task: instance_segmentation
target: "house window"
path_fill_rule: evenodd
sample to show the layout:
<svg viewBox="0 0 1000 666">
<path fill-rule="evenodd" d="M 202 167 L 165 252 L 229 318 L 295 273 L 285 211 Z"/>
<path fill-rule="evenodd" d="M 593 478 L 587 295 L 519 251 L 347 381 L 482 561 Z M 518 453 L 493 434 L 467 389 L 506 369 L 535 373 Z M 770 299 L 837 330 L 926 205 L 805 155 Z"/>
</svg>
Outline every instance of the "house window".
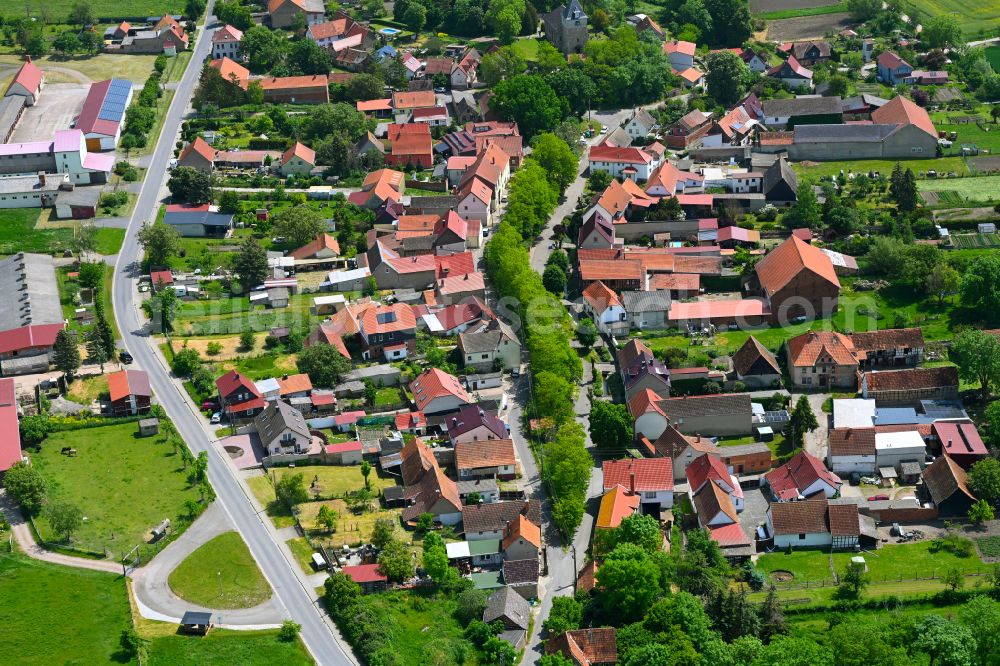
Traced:
<svg viewBox="0 0 1000 666">
<path fill-rule="evenodd" d="M 807 534 L 801 533 L 798 536 L 799 540 L 805 540 Z"/>
</svg>

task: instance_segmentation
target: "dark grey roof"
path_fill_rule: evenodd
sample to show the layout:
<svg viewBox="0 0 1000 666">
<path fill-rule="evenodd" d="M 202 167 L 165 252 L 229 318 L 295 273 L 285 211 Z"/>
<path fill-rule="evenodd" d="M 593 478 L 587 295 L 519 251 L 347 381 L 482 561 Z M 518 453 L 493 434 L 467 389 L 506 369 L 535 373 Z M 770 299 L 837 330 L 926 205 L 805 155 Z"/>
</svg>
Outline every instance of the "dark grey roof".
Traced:
<svg viewBox="0 0 1000 666">
<path fill-rule="evenodd" d="M 778 159 L 773 162 L 769 168 L 765 171 L 763 181 L 763 190 L 765 194 L 769 193 L 774 187 L 784 181 L 793 192 L 797 190 L 798 184 L 796 174 L 785 159 Z"/>
<path fill-rule="evenodd" d="M 656 291 L 627 291 L 621 293 L 621 298 L 626 311 L 630 313 L 637 312 L 649 312 L 666 311 L 670 309 L 671 302 L 669 290 L 660 290 Z"/>
<path fill-rule="evenodd" d="M 838 114 L 842 113 L 842 102 L 839 96 L 831 97 L 799 97 L 788 99 L 775 99 L 762 101 L 762 106 L 765 116 L 769 117 L 774 116 L 778 117 Z"/>
<path fill-rule="evenodd" d="M 274 288 L 267 289 L 267 297 L 269 301 L 282 300 L 288 300 L 290 293 L 289 289 L 285 287 L 278 287 Z"/>
<path fill-rule="evenodd" d="M 49 255 L 19 253 L 0 261 L 0 331 L 15 329 L 29 325 L 54 324 L 63 322 L 63 317 L 53 259 Z"/>
<path fill-rule="evenodd" d="M 465 507 L 463 511 L 463 528 L 466 533 L 475 532 L 484 532 L 502 530 L 519 515 L 523 513 L 526 518 L 537 525 L 541 525 L 541 504 L 536 500 L 529 500 L 525 501 L 509 501 Z"/>
<path fill-rule="evenodd" d="M 498 619 L 506 619 L 512 624 L 526 630 L 530 622 L 530 606 L 526 599 L 509 587 L 503 587 L 492 594 L 488 599 L 483 615 L 483 621 L 488 624 Z"/>
<path fill-rule="evenodd" d="M 817 125 L 797 125 L 794 129 L 794 143 L 800 143 L 879 142 L 891 133 L 897 129 L 898 125 L 860 124 L 841 125 L 835 124 L 821 124 Z"/>
<path fill-rule="evenodd" d="M 701 396 L 688 396 L 661 400 L 657 404 L 672 421 L 682 418 L 709 416 L 717 414 L 751 414 L 751 402 L 750 395 L 746 393 L 734 393 L 732 394 L 720 394 Z"/>
<path fill-rule="evenodd" d="M 302 413 L 288 404 L 283 400 L 279 399 L 269 403 L 265 409 L 254 420 L 256 426 L 262 442 L 268 447 L 286 428 L 305 437 L 310 437 L 310 433 Z"/>
<path fill-rule="evenodd" d="M 371 379 L 386 377 L 399 377 L 402 371 L 389 364 L 378 364 L 378 365 L 359 367 L 354 369 L 345 375 L 346 379 L 351 380 L 368 378 Z"/>
<path fill-rule="evenodd" d="M 198 224 L 206 226 L 229 227 L 233 224 L 233 214 L 208 211 L 166 211 L 163 222 L 172 225 L 181 225 Z"/>
<path fill-rule="evenodd" d="M 721 452 L 726 457 L 763 453 L 769 450 L 768 444 L 761 442 L 732 446 L 726 446 L 721 448 Z"/>
<path fill-rule="evenodd" d="M 202 625 L 206 626 L 210 624 L 212 614 L 209 612 L 185 611 L 182 617 L 181 622 L 182 625 Z"/>
<path fill-rule="evenodd" d="M 458 489 L 460 495 L 466 495 L 472 493 L 481 493 L 496 492 L 498 489 L 498 485 L 495 479 L 480 479 L 460 480 L 456 482 Z"/>
<path fill-rule="evenodd" d="M 536 558 L 526 560 L 508 560 L 503 563 L 503 579 L 505 584 L 510 585 L 515 585 L 527 583 L 537 583 L 539 576 L 539 562 Z"/>
</svg>

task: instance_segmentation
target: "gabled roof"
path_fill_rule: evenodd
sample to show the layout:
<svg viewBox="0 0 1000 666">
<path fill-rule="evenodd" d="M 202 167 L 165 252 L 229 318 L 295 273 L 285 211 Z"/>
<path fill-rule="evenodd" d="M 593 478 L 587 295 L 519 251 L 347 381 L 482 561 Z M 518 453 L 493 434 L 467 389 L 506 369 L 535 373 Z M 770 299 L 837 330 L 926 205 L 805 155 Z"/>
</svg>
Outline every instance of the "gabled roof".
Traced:
<svg viewBox="0 0 1000 666">
<path fill-rule="evenodd" d="M 226 397 L 238 390 L 243 389 L 259 399 L 261 395 L 254 382 L 244 375 L 235 370 L 231 370 L 216 380 L 216 386 L 221 396 Z"/>
<path fill-rule="evenodd" d="M 191 153 L 194 153 L 211 163 L 215 160 L 216 150 L 209 145 L 201 136 L 197 136 L 194 140 L 184 147 L 178 159 L 183 162 Z"/>
<path fill-rule="evenodd" d="M 279 388 L 279 395 L 284 396 L 294 393 L 307 392 L 312 390 L 311 380 L 308 374 L 301 373 L 286 375 L 276 378 Z"/>
<path fill-rule="evenodd" d="M 858 362 L 858 357 L 850 337 L 834 331 L 810 331 L 790 339 L 787 343 L 791 364 L 796 367 L 812 367 L 816 365 L 820 358 L 829 358 L 838 365 L 856 366 Z"/>
<path fill-rule="evenodd" d="M 637 359 L 641 358 L 654 359 L 653 351 L 644 343 L 640 340 L 636 338 L 631 338 L 617 353 L 618 364 L 623 367 L 631 366 Z"/>
<path fill-rule="evenodd" d="M 604 311 L 613 306 L 622 307 L 622 303 L 617 294 L 602 282 L 598 280 L 589 285 L 581 294 L 584 299 L 598 314 L 602 314 Z"/>
<path fill-rule="evenodd" d="M 401 476 L 404 486 L 410 486 L 418 483 L 425 473 L 437 465 L 436 460 L 430 448 L 424 444 L 420 438 L 414 438 L 404 446 L 400 453 L 401 463 Z"/>
<path fill-rule="evenodd" d="M 313 257 L 321 250 L 328 249 L 338 256 L 340 253 L 340 248 L 336 237 L 325 233 L 320 233 L 316 239 L 305 245 L 289 253 L 289 256 L 295 259 L 305 259 Z"/>
<path fill-rule="evenodd" d="M 876 429 L 872 427 L 866 428 L 834 428 L 829 431 L 829 457 L 850 456 L 876 456 Z"/>
<path fill-rule="evenodd" d="M 434 466 L 424 474 L 419 483 L 415 486 L 407 489 L 405 497 L 411 503 L 403 510 L 402 519 L 407 522 L 415 520 L 422 514 L 430 511 L 441 500 L 445 500 L 450 506 L 440 513 L 461 513 L 462 505 L 456 483 L 445 475 L 435 461 Z"/>
<path fill-rule="evenodd" d="M 455 464 L 457 470 L 472 470 L 484 468 L 507 466 L 515 466 L 515 458 L 513 441 L 509 439 L 498 439 L 496 440 L 486 440 L 459 442 L 455 445 Z"/>
<path fill-rule="evenodd" d="M 876 59 L 877 65 L 883 67 L 893 70 L 903 67 L 908 68 L 912 70 L 912 66 L 896 54 L 890 51 L 883 51 Z"/>
<path fill-rule="evenodd" d="M 425 407 L 435 399 L 441 397 L 454 396 L 467 405 L 474 402 L 455 376 L 436 368 L 431 368 L 424 372 L 411 382 L 410 389 L 413 394 L 418 410 L 425 411 Z"/>
<path fill-rule="evenodd" d="M 732 485 L 728 469 L 718 456 L 709 454 L 702 454 L 693 460 L 684 471 L 687 479 L 690 493 L 697 493 L 706 482 L 716 483 L 721 482 L 728 486 Z"/>
<path fill-rule="evenodd" d="M 541 548 L 541 536 L 540 527 L 526 518 L 522 513 L 507 525 L 502 542 L 502 546 L 505 550 L 520 537 L 537 548 Z"/>
<path fill-rule="evenodd" d="M 542 519 L 541 510 L 541 505 L 538 500 L 515 500 L 468 506 L 463 509 L 463 529 L 466 534 L 477 532 L 503 531 L 510 522 L 514 520 L 520 515 L 526 516 L 532 523 L 539 525 Z"/>
<path fill-rule="evenodd" d="M 286 430 L 290 430 L 303 438 L 310 439 L 311 435 L 303 414 L 298 409 L 294 408 L 282 399 L 278 399 L 268 403 L 264 410 L 253 420 L 266 448 Z"/>
<path fill-rule="evenodd" d="M 312 89 L 327 89 L 329 82 L 326 75 L 303 75 L 301 76 L 273 77 L 266 77 L 258 80 L 263 90 Z"/>
<path fill-rule="evenodd" d="M 279 160 L 279 164 L 284 165 L 293 157 L 298 157 L 309 165 L 316 165 L 316 154 L 314 150 L 297 141 L 294 145 L 283 153 Z"/>
<path fill-rule="evenodd" d="M 360 319 L 361 330 L 365 336 L 412 330 L 416 329 L 416 319 L 411 306 L 405 303 L 395 303 L 391 305 L 382 305 L 365 310 Z"/>
<path fill-rule="evenodd" d="M 808 271 L 835 286 L 839 289 L 841 285 L 830 260 L 821 250 L 792 236 L 767 254 L 755 267 L 756 273 L 762 287 L 769 297 L 784 288 L 803 271 Z"/>
<path fill-rule="evenodd" d="M 871 113 L 872 121 L 877 124 L 898 125 L 902 126 L 913 125 L 936 138 L 938 133 L 926 110 L 920 107 L 910 100 L 901 96 L 897 96 Z"/>
<path fill-rule="evenodd" d="M 664 53 L 668 55 L 674 53 L 678 53 L 691 56 L 695 54 L 697 47 L 695 43 L 687 41 L 678 41 L 673 41 L 664 43 L 662 49 Z"/>
<path fill-rule="evenodd" d="M 218 70 L 222 78 L 228 82 L 233 82 L 241 88 L 246 90 L 248 86 L 250 75 L 249 69 L 229 58 L 224 56 L 222 59 L 213 59 L 209 61 L 210 66 Z"/>
<path fill-rule="evenodd" d="M 631 492 L 649 492 L 673 490 L 674 485 L 672 463 L 671 458 L 653 458 L 645 459 L 607 460 L 603 462 L 603 481 L 605 491 L 617 485 L 625 487 Z"/>
<path fill-rule="evenodd" d="M 14 378 L 0 378 L 0 472 L 6 471 L 14 464 L 22 460 L 22 455 L 18 416 L 18 406 L 16 398 L 15 383 Z"/>
<path fill-rule="evenodd" d="M 120 79 L 111 79 L 92 84 L 79 116 L 76 121 L 75 127 L 86 134 L 97 133 L 109 136 L 115 136 L 125 116 L 125 101 L 132 88 L 131 81 Z"/>
<path fill-rule="evenodd" d="M 44 76 L 42 70 L 35 65 L 30 58 L 23 63 L 7 88 L 5 94 L 10 91 L 14 84 L 19 84 L 31 93 L 36 94 L 39 90 Z"/>
<path fill-rule="evenodd" d="M 232 41 L 241 41 L 244 33 L 240 30 L 231 25 L 227 24 L 213 34 L 212 43 L 218 43 Z"/>
<path fill-rule="evenodd" d="M 409 109 L 425 107 L 432 107 L 437 105 L 435 93 L 432 91 L 422 91 L 404 92 L 402 91 L 393 93 L 393 105 L 395 109 Z"/>
<path fill-rule="evenodd" d="M 483 616 L 483 621 L 489 624 L 497 620 L 508 620 L 526 631 L 531 622 L 530 603 L 510 586 L 504 586 L 493 593 L 487 600 Z"/>
<path fill-rule="evenodd" d="M 716 394 L 674 397 L 661 400 L 657 404 L 671 420 L 676 423 L 679 419 L 726 414 L 748 414 L 752 411 L 749 393 L 731 393 L 729 394 Z"/>
<path fill-rule="evenodd" d="M 944 455 L 939 457 L 930 465 L 924 469 L 921 476 L 931 497 L 936 504 L 940 504 L 947 500 L 956 493 L 961 493 L 973 501 L 977 500 L 968 487 L 967 474 L 950 456 Z"/>
<path fill-rule="evenodd" d="M 126 369 L 108 375 L 109 396 L 112 402 L 134 395 L 138 396 L 151 397 L 152 393 L 150 386 L 148 374 L 141 370 Z"/>
<path fill-rule="evenodd" d="M 954 365 L 929 368 L 914 368 L 885 371 L 866 372 L 864 376 L 869 391 L 900 391 L 949 387 L 958 387 L 959 383 L 958 370 Z"/>
<path fill-rule="evenodd" d="M 772 503 L 769 508 L 774 535 L 805 534 L 816 534 L 829 533 L 828 514 L 829 502 L 823 495 L 805 501 Z M 857 505 L 851 505 L 857 515 Z"/>
<path fill-rule="evenodd" d="M 781 158 L 774 161 L 764 173 L 763 186 L 763 191 L 765 195 L 769 194 L 774 187 L 784 182 L 793 193 L 797 190 L 798 184 L 797 177 L 794 171 L 785 159 Z"/>
<path fill-rule="evenodd" d="M 546 643 L 545 650 L 547 654 L 559 653 L 579 666 L 592 666 L 602 664 L 614 664 L 618 662 L 618 654 L 616 642 L 616 633 L 613 627 L 607 628 L 594 628 L 571 630 L 552 638 Z"/>
<path fill-rule="evenodd" d="M 747 375 L 751 371 L 753 366 L 758 360 L 762 360 L 777 374 L 781 374 L 780 368 L 773 354 L 768 350 L 751 334 L 741 347 L 732 357 L 733 366 L 740 375 Z"/>
<path fill-rule="evenodd" d="M 636 513 L 640 503 L 640 496 L 629 493 L 627 489 L 619 484 L 604 493 L 602 497 L 595 527 L 608 529 L 618 527 L 624 518 Z"/>
<path fill-rule="evenodd" d="M 647 388 L 636 393 L 629 401 L 629 410 L 634 420 L 647 412 L 656 412 L 663 415 L 663 411 L 659 407 L 657 403 L 661 398 L 651 389 Z"/>
<path fill-rule="evenodd" d="M 462 408 L 457 412 L 447 418 L 444 424 L 446 428 L 448 436 L 453 440 L 479 427 L 484 427 L 499 439 L 507 438 L 507 425 L 496 416 L 486 411 L 478 405 L 469 405 Z"/>
<path fill-rule="evenodd" d="M 720 513 L 724 514 L 730 519 L 730 523 L 738 523 L 738 515 L 730 495 L 714 482 L 710 482 L 703 485 L 699 491 L 694 494 L 693 502 L 701 524 L 706 527 L 711 520 Z M 710 456 L 701 456 L 705 458 Z"/>
<path fill-rule="evenodd" d="M 784 501 L 796 499 L 812 484 L 817 480 L 821 480 L 835 489 L 842 485 L 842 481 L 834 474 L 827 469 L 823 462 L 805 451 L 801 451 L 783 465 L 769 472 L 765 476 L 767 482 L 775 496 Z"/>
<path fill-rule="evenodd" d="M 589 148 L 589 162 L 609 162 L 633 164 L 650 164 L 654 159 L 653 155 L 642 149 L 633 147 L 619 147 L 604 145 L 596 145 Z"/>
<path fill-rule="evenodd" d="M 925 344 L 921 329 L 917 327 L 898 329 L 887 329 L 855 333 L 850 336 L 855 349 L 859 352 L 880 351 L 901 348 L 908 348 L 912 349 L 923 348 Z"/>
</svg>

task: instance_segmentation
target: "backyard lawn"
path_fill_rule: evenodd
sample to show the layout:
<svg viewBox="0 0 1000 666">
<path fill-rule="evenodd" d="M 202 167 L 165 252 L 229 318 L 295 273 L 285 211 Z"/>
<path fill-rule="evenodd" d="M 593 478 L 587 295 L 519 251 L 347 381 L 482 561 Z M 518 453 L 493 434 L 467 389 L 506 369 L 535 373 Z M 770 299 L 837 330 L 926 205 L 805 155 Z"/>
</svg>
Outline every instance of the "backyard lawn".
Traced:
<svg viewBox="0 0 1000 666">
<path fill-rule="evenodd" d="M 228 666 L 236 663 L 242 666 L 271 666 L 278 663 L 284 666 L 304 666 L 315 664 L 300 641 L 285 642 L 278 639 L 277 630 L 261 631 L 236 631 L 215 629 L 205 637 L 174 635 L 155 637 L 151 642 L 150 657 L 144 662 L 149 666 Z"/>
<path fill-rule="evenodd" d="M 312 466 L 298 466 L 294 468 L 271 468 L 277 480 L 281 480 L 284 476 L 299 473 L 303 474 L 305 482 L 311 496 L 317 496 L 321 498 L 340 498 L 350 491 L 359 490 L 364 487 L 364 478 L 358 465 L 345 466 L 327 465 L 314 465 Z M 377 494 L 382 488 L 395 485 L 395 479 L 386 477 L 380 478 L 374 466 L 368 478 L 373 492 Z"/>
<path fill-rule="evenodd" d="M 109 573 L 72 568 L 31 559 L 18 553 L 7 553 L 5 547 L 0 555 L 0 636 L 0 653 L 8 656 L 3 660 L 10 664 L 36 665 L 69 664 L 76 665 L 105 664 L 117 661 L 120 633 L 130 625 L 128 602 L 124 579 Z"/>
<path fill-rule="evenodd" d="M 249 487 L 257 500 L 266 509 L 266 513 L 271 519 L 276 528 L 280 528 L 293 526 L 295 522 L 290 512 L 283 503 L 277 501 L 273 486 L 267 476 L 254 476 L 246 480 Z"/>
<path fill-rule="evenodd" d="M 974 554 L 968 557 L 960 557 L 947 550 L 935 550 L 931 539 L 913 543 L 886 545 L 874 552 L 864 552 L 871 582 L 894 581 L 910 578 L 928 578 L 932 576 L 940 576 L 954 567 L 967 574 L 987 571 L 987 566 Z M 809 583 L 832 582 L 833 576 L 830 568 L 831 554 L 818 550 L 803 550 L 790 553 L 778 552 L 761 555 L 757 566 L 764 572 L 786 571 L 792 573 L 791 583 Z M 838 552 L 832 554 L 832 565 L 838 574 L 843 572 L 854 553 Z"/>
<path fill-rule="evenodd" d="M 352 511 L 344 500 L 329 500 L 317 502 L 310 502 L 298 505 L 299 517 L 304 528 L 309 531 L 311 539 L 322 541 L 326 547 L 340 547 L 345 544 L 369 543 L 376 520 L 380 518 L 390 518 L 397 526 L 397 533 L 404 536 L 399 525 L 401 510 L 386 510 L 378 507 L 377 500 L 372 501 L 372 510 L 356 513 Z M 328 533 L 317 524 L 317 517 L 320 507 L 326 505 L 339 514 L 336 533 Z M 420 550 L 419 545 L 416 550 Z"/>
<path fill-rule="evenodd" d="M 480 663 L 478 654 L 472 645 L 465 640 L 461 626 L 454 616 L 456 604 L 453 599 L 441 595 L 429 600 L 421 591 L 395 591 L 369 596 L 368 601 L 386 611 L 393 634 L 392 644 L 402 664 L 442 663 L 431 658 L 428 649 L 432 643 L 462 643 L 466 649 L 467 654 L 464 662 L 465 666 L 474 666 Z M 440 647 L 434 653 L 441 653 Z"/>
<path fill-rule="evenodd" d="M 305 574 L 313 574 L 315 571 L 312 566 L 312 557 L 315 552 L 304 537 L 297 537 L 286 542 L 299 565 Z"/>
<path fill-rule="evenodd" d="M 0 255 L 9 255 L 22 251 L 49 254 L 72 248 L 73 228 L 58 228 L 36 229 L 35 227 L 40 215 L 40 209 L 19 209 L 4 209 L 3 214 L 3 223 L 0 227 Z"/>
<path fill-rule="evenodd" d="M 116 228 L 100 227 L 95 230 L 96 233 L 97 253 L 104 255 L 113 255 L 119 252 L 123 243 L 125 234 L 125 230 Z"/>
<path fill-rule="evenodd" d="M 513 50 L 525 60 L 529 62 L 533 62 L 537 60 L 538 46 L 540 42 L 536 39 L 518 39 L 513 42 L 512 46 Z"/>
<path fill-rule="evenodd" d="M 221 534 L 198 548 L 185 559 L 169 576 L 168 582 L 172 591 L 184 600 L 206 607 L 224 609 L 249 608 L 259 605 L 271 597 L 271 590 L 239 534 L 233 531 Z"/>
<path fill-rule="evenodd" d="M 33 463 L 47 482 L 51 495 L 79 507 L 84 517 L 83 524 L 73 536 L 72 544 L 99 552 L 108 549 L 116 559 L 136 545 L 145 544 L 148 532 L 167 517 L 176 526 L 184 522 L 177 519 L 186 513 L 184 501 L 200 499 L 197 490 L 189 486 L 186 472 L 182 470 L 179 458 L 164 433 L 154 437 L 138 438 L 136 424 L 132 422 L 56 433 L 50 436 L 33 456 Z M 44 539 L 52 541 L 56 539 L 43 515 L 36 523 Z M 72 457 L 60 454 L 62 447 L 74 448 L 78 453 Z"/>
<path fill-rule="evenodd" d="M 99 398 L 101 394 L 108 392 L 108 381 L 106 375 L 96 375 L 98 376 L 82 377 L 77 378 L 70 384 L 66 397 L 70 400 L 81 404 L 88 405 Z"/>
<path fill-rule="evenodd" d="M 797 174 L 801 176 L 818 178 L 822 176 L 836 176 L 840 173 L 877 171 L 887 177 L 891 172 L 898 161 L 904 169 L 911 168 L 919 181 L 928 170 L 935 170 L 940 174 L 948 173 L 953 171 L 966 177 L 970 173 L 962 157 L 946 157 L 941 158 L 920 160 L 869 160 L 814 162 L 797 162 L 792 165 Z"/>
</svg>

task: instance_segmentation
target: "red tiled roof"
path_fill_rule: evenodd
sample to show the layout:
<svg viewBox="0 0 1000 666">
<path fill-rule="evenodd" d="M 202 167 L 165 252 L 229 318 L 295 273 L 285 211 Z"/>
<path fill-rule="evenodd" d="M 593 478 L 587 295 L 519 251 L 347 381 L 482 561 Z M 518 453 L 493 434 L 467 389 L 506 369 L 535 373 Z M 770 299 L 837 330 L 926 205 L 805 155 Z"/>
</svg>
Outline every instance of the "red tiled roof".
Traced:
<svg viewBox="0 0 1000 666">
<path fill-rule="evenodd" d="M 671 42 L 663 43 L 662 49 L 665 54 L 679 53 L 686 55 L 694 56 L 697 47 L 695 43 L 687 41 L 675 41 Z"/>
<path fill-rule="evenodd" d="M 948 387 L 959 387 L 958 369 L 954 365 L 930 368 L 912 368 L 900 370 L 868 372 L 864 374 L 869 391 L 899 391 Z"/>
<path fill-rule="evenodd" d="M 285 164 L 295 155 L 308 164 L 315 165 L 316 161 L 316 154 L 314 150 L 297 141 L 294 145 L 283 153 L 280 159 L 280 164 Z"/>
<path fill-rule="evenodd" d="M 395 109 L 409 109 L 425 107 L 432 107 L 437 105 L 435 92 L 429 91 L 397 92 L 393 93 L 393 105 Z"/>
<path fill-rule="evenodd" d="M 772 503 L 769 508 L 772 529 L 775 535 L 802 534 L 820 534 L 829 532 L 828 520 L 828 501 L 825 496 L 818 496 L 809 500 L 796 502 Z"/>
<path fill-rule="evenodd" d="M 651 389 L 647 388 L 637 393 L 629 400 L 629 410 L 631 415 L 636 418 L 648 412 L 653 411 L 663 414 L 662 410 L 657 403 L 662 398 Z"/>
<path fill-rule="evenodd" d="M 913 125 L 937 138 L 937 131 L 926 110 L 918 106 L 910 100 L 901 96 L 897 96 L 871 113 L 872 120 L 878 124 Z"/>
<path fill-rule="evenodd" d="M 692 500 L 698 515 L 699 522 L 703 527 L 707 527 L 710 521 L 722 513 L 728 518 L 730 523 L 738 523 L 738 516 L 730 495 L 715 482 L 710 482 L 703 485 L 699 491 L 695 493 Z M 703 454 L 702 458 L 709 457 Z"/>
<path fill-rule="evenodd" d="M 855 349 L 860 352 L 890 350 L 897 348 L 923 348 L 925 344 L 921 329 L 915 326 L 914 328 L 890 329 L 856 333 L 850 336 Z"/>
<path fill-rule="evenodd" d="M 739 522 L 735 522 L 726 525 L 709 527 L 708 530 L 711 538 L 719 544 L 721 548 L 726 548 L 747 545 L 751 543 L 742 528 Z"/>
<path fill-rule="evenodd" d="M 520 537 L 537 548 L 541 548 L 541 538 L 540 527 L 531 521 L 522 514 L 519 514 L 516 518 L 509 523 L 505 529 L 505 533 L 502 543 L 503 550 L 505 550 Z"/>
<path fill-rule="evenodd" d="M 498 440 L 489 440 L 458 442 L 455 446 L 455 462 L 457 470 L 471 470 L 488 467 L 511 466 L 515 464 L 515 457 L 512 439 L 500 439 Z"/>
<path fill-rule="evenodd" d="M 410 430 L 427 426 L 427 420 L 425 415 L 421 412 L 397 413 L 395 417 L 395 425 L 398 430 Z"/>
<path fill-rule="evenodd" d="M 127 369 L 107 375 L 110 400 L 114 402 L 132 395 L 149 397 L 152 395 L 148 375 L 145 371 Z"/>
<path fill-rule="evenodd" d="M 324 233 L 320 233 L 315 240 L 289 253 L 289 256 L 295 259 L 306 259 L 315 256 L 321 249 L 329 249 L 337 255 L 341 254 L 338 241 L 334 236 Z"/>
<path fill-rule="evenodd" d="M 689 487 L 689 492 L 697 493 L 706 481 L 716 482 L 720 481 L 731 487 L 730 473 L 719 457 L 707 454 L 703 454 L 692 461 L 685 470 L 685 474 Z"/>
<path fill-rule="evenodd" d="M 650 164 L 653 160 L 653 156 L 649 153 L 641 149 L 632 147 L 618 147 L 607 145 L 590 146 L 589 153 L 589 162 L 610 162 L 636 164 Z"/>
<path fill-rule="evenodd" d="M 154 287 L 162 283 L 164 285 L 169 285 L 173 283 L 172 272 L 169 270 L 162 270 L 160 271 L 150 271 L 150 277 L 151 283 Z"/>
<path fill-rule="evenodd" d="M 392 109 L 392 102 L 391 98 L 386 98 L 384 99 L 362 100 L 357 101 L 356 107 L 359 112 L 367 112 L 383 110 L 387 111 Z"/>
<path fill-rule="evenodd" d="M 439 279 L 476 272 L 474 258 L 471 252 L 456 253 L 456 254 L 436 256 L 434 258 L 436 269 L 436 278 Z"/>
<path fill-rule="evenodd" d="M 187 145 L 182 151 L 179 157 L 180 161 L 184 161 L 190 153 L 195 152 L 210 163 L 214 162 L 215 156 L 217 151 L 213 148 L 201 137 L 197 136 L 194 140 Z"/>
<path fill-rule="evenodd" d="M 775 496 L 784 501 L 796 499 L 799 495 L 818 479 L 823 481 L 833 488 L 839 488 L 842 482 L 838 477 L 827 469 L 821 460 L 802 450 L 785 464 L 769 472 L 765 476 L 767 482 Z"/>
<path fill-rule="evenodd" d="M 885 67 L 891 69 L 896 69 L 903 66 L 910 67 L 910 65 L 896 54 L 890 51 L 884 51 L 877 57 L 876 62 L 879 66 Z"/>
<path fill-rule="evenodd" d="M 829 453 L 830 457 L 839 456 L 875 456 L 876 452 L 875 443 L 876 428 L 872 427 L 866 428 L 834 428 L 829 431 Z"/>
<path fill-rule="evenodd" d="M 582 297 L 599 313 L 603 313 L 608 307 L 616 306 L 622 307 L 622 304 L 616 293 L 599 280 L 591 283 L 582 293 Z"/>
<path fill-rule="evenodd" d="M 674 486 L 672 464 L 672 460 L 668 458 L 609 460 L 603 463 L 604 490 L 612 488 L 616 485 L 621 485 L 631 491 L 640 492 L 648 492 L 672 490 Z"/>
<path fill-rule="evenodd" d="M 368 309 L 361 315 L 361 327 L 366 335 L 390 333 L 415 329 L 416 325 L 416 320 L 411 306 L 404 303 L 396 303 L 391 305 L 381 306 Z"/>
<path fill-rule="evenodd" d="M 436 368 L 432 368 L 427 370 L 410 383 L 410 389 L 419 410 L 423 411 L 427 404 L 437 398 L 452 395 L 468 405 L 474 402 L 455 376 Z"/>
<path fill-rule="evenodd" d="M 796 367 L 812 367 L 816 365 L 820 358 L 830 358 L 836 365 L 854 366 L 858 365 L 858 357 L 850 337 L 834 331 L 810 331 L 790 339 L 787 343 L 792 365 Z"/>
<path fill-rule="evenodd" d="M 235 370 L 231 370 L 216 380 L 216 385 L 222 397 L 228 396 L 239 389 L 245 390 L 254 396 L 260 398 L 261 394 L 256 387 L 255 383 L 245 376 Z"/>
<path fill-rule="evenodd" d="M 691 291 L 698 291 L 700 287 L 700 275 L 696 274 L 678 273 L 660 273 L 649 276 L 649 291 L 664 290 Z"/>
<path fill-rule="evenodd" d="M 304 373 L 299 373 L 275 378 L 279 385 L 279 392 L 281 396 L 297 393 L 312 391 L 312 386 L 311 381 L 308 375 Z"/>
<path fill-rule="evenodd" d="M 391 152 L 392 155 L 417 155 L 424 156 L 433 154 L 433 142 L 430 134 L 407 133 L 399 135 L 396 139 L 392 141 Z"/>
<path fill-rule="evenodd" d="M 248 86 L 250 75 L 249 70 L 236 62 L 227 57 L 223 57 L 222 59 L 211 59 L 209 65 L 218 70 L 223 79 L 231 82 L 235 79 L 236 84 L 241 88 L 245 90 Z"/>
<path fill-rule="evenodd" d="M 797 237 L 792 236 L 766 255 L 755 267 L 756 272 L 761 285 L 769 296 L 782 289 L 803 271 L 809 271 L 839 288 L 840 283 L 829 257 L 817 248 L 804 242 Z"/>
<path fill-rule="evenodd" d="M 580 278 L 585 281 L 600 280 L 634 280 L 645 281 L 645 271 L 641 261 L 632 261 L 620 260 L 616 261 L 602 260 L 588 260 L 580 259 L 579 264 Z"/>
<path fill-rule="evenodd" d="M 596 524 L 598 528 L 617 528 L 623 519 L 635 513 L 640 503 L 640 496 L 630 494 L 626 488 L 620 485 L 616 485 L 605 493 L 602 497 Z"/>
<path fill-rule="evenodd" d="M 614 664 L 618 662 L 618 657 L 615 628 L 594 628 L 571 630 L 552 638 L 546 643 L 545 650 L 547 654 L 559 653 L 576 664 L 582 666 L 588 666 L 604 664 Z M 598 570 L 598 583 L 600 575 Z"/>
<path fill-rule="evenodd" d="M 263 90 L 311 89 L 327 89 L 329 82 L 326 75 L 307 75 L 303 76 L 275 77 L 260 78 L 259 81 Z"/>
</svg>

